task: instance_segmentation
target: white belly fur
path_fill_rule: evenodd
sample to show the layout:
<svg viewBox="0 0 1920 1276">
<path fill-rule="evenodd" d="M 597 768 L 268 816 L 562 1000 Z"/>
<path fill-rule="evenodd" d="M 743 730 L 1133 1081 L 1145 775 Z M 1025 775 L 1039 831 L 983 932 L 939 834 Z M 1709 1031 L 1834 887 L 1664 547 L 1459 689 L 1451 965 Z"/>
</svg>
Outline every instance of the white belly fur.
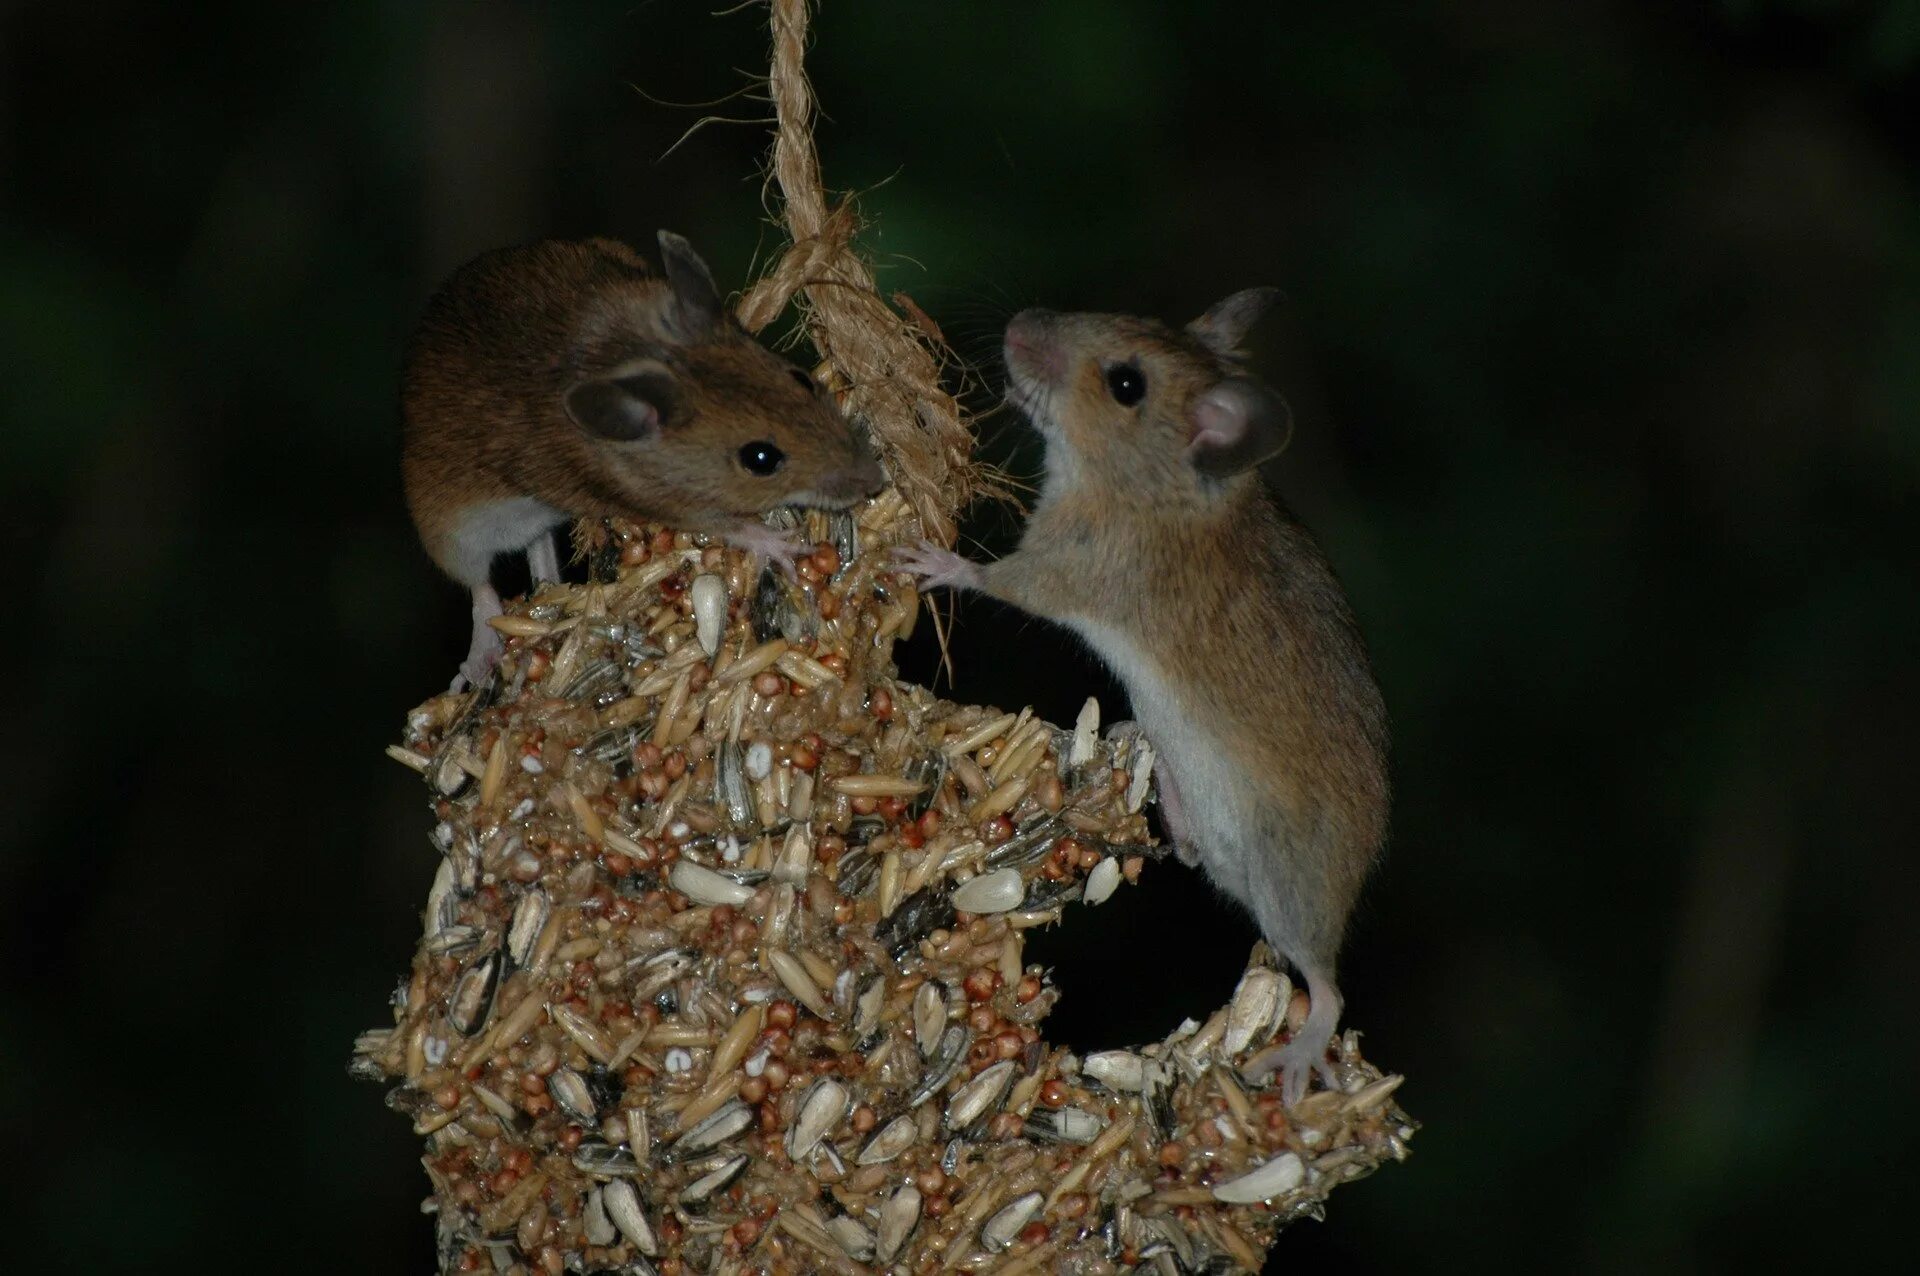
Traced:
<svg viewBox="0 0 1920 1276">
<path fill-rule="evenodd" d="M 1152 665 L 1125 636 L 1103 626 L 1078 621 L 1074 626 L 1127 687 L 1135 716 L 1174 780 L 1190 837 L 1204 867 L 1222 888 L 1244 900 L 1248 893 L 1248 849 L 1244 845 L 1247 830 L 1256 824 L 1256 814 L 1249 807 L 1250 788 L 1216 737 L 1186 711 Z"/>
<path fill-rule="evenodd" d="M 498 554 L 522 551 L 540 535 L 568 518 L 564 512 L 534 498 L 522 497 L 474 506 L 463 515 L 452 536 L 455 557 L 454 572 L 463 583 L 473 586 L 485 583 L 493 558 Z"/>
</svg>

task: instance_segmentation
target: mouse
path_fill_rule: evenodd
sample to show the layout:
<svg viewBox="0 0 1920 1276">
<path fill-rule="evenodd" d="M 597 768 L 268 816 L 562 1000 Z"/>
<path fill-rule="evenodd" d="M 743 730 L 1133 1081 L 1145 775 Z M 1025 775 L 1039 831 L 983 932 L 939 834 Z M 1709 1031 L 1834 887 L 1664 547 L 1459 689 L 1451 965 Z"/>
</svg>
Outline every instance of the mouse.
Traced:
<svg viewBox="0 0 1920 1276">
<path fill-rule="evenodd" d="M 1280 1075 L 1283 1101 L 1297 1104 L 1315 1074 L 1334 1084 L 1328 1050 L 1343 1011 L 1335 964 L 1353 905 L 1386 840 L 1389 805 L 1387 714 L 1356 619 L 1324 553 L 1258 471 L 1290 438 L 1292 415 L 1281 395 L 1244 369 L 1243 336 L 1278 296 L 1271 288 L 1235 292 L 1183 328 L 1133 316 L 1027 310 L 1014 316 L 1003 335 L 1009 399 L 1043 440 L 1045 459 L 1037 497 L 1015 550 L 995 562 L 975 563 L 928 541 L 896 551 L 896 563 L 926 586 L 978 591 L 1074 631 L 1116 675 L 1156 756 L 1154 777 L 1164 825 L 1180 856 L 1251 913 L 1267 943 L 1298 971 L 1310 999 L 1306 1020 L 1290 1038 L 1259 1051 L 1241 1069 L 1254 1082 Z"/>
<path fill-rule="evenodd" d="M 871 449 L 820 381 L 747 334 L 723 304 L 710 270 L 683 236 L 659 232 L 660 273 L 629 245 L 616 239 L 549 240 L 487 252 L 456 270 L 429 300 L 408 348 L 402 381 L 403 477 L 408 508 L 430 558 L 472 595 L 473 636 L 453 690 L 480 683 L 499 656 L 502 640 L 488 622 L 502 610 L 489 573 L 496 555 L 526 552 L 533 586 L 560 576 L 552 532 L 572 519 L 620 516 L 716 535 L 790 571 L 799 543 L 761 521 L 778 506 L 843 509 L 880 491 L 886 478 Z"/>
</svg>

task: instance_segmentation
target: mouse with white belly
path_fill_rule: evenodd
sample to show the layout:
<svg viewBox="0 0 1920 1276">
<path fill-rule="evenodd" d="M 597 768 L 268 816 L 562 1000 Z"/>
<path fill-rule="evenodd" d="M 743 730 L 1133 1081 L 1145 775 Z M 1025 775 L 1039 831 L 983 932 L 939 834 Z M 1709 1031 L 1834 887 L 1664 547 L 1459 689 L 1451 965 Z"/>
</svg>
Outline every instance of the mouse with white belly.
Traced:
<svg viewBox="0 0 1920 1276">
<path fill-rule="evenodd" d="M 761 521 L 766 512 L 784 506 L 842 509 L 881 490 L 885 476 L 863 439 L 813 376 L 753 340 L 726 311 L 707 266 L 682 237 L 660 232 L 662 275 L 625 243 L 609 239 L 541 242 L 486 254 L 456 271 L 430 301 L 409 349 L 402 393 L 405 495 L 423 543 L 437 564 L 473 594 L 473 637 L 454 688 L 482 681 L 501 649 L 490 621 L 502 608 L 489 576 L 496 555 L 526 551 L 534 584 L 559 578 L 553 531 L 572 518 L 623 516 L 719 536 L 789 569 L 799 546 Z"/>
<path fill-rule="evenodd" d="M 1230 296 L 1181 330 L 1138 317 L 1024 311 L 1009 323 L 1004 342 L 1010 397 L 1045 442 L 1045 476 L 1017 550 L 996 562 L 979 565 L 929 543 L 899 552 L 899 564 L 929 585 L 977 590 L 1074 630 L 1120 679 L 1156 755 L 1155 782 L 1167 831 L 1185 863 L 1198 863 L 1217 887 L 1248 909 L 1269 945 L 1297 969 L 1311 998 L 1308 1017 L 1290 1039 L 1260 1052 L 1242 1067 L 1256 1081 L 1280 1072 L 1284 1100 L 1297 1103 L 1315 1071 L 1332 1084 L 1328 1049 L 1342 1010 L 1335 965 L 1349 914 L 1385 840 L 1389 801 L 1386 712 L 1349 606 L 1319 546 L 1265 486 L 1255 467 L 1281 451 L 1290 431 L 1290 412 L 1277 394 L 1242 368 L 1241 339 L 1276 294 L 1257 288 Z"/>
</svg>

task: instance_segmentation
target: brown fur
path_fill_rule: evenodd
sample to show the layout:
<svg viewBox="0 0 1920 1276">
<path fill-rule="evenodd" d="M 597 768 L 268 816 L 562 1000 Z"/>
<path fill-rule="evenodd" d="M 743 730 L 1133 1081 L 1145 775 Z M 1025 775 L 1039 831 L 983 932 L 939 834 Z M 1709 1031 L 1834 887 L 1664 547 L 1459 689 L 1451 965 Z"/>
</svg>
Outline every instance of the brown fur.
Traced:
<svg viewBox="0 0 1920 1276">
<path fill-rule="evenodd" d="M 1386 837 L 1388 800 L 1386 712 L 1348 605 L 1320 549 L 1264 486 L 1253 464 L 1281 447 L 1285 406 L 1241 373 L 1234 347 L 1267 298 L 1239 293 L 1182 332 L 1135 317 L 1025 312 L 1008 327 L 1010 394 L 1047 442 L 1047 476 L 1018 550 L 998 562 L 976 567 L 932 549 L 909 555 L 929 580 L 977 588 L 1078 631 L 1126 684 L 1135 712 L 1158 753 L 1162 804 L 1171 828 L 1219 887 L 1249 908 L 1270 944 L 1300 970 L 1312 991 L 1313 1013 L 1291 1049 L 1261 1057 L 1253 1070 L 1284 1067 L 1292 1099 L 1304 1090 L 1306 1069 L 1320 1067 L 1340 1009 L 1334 966 L 1348 916 Z M 1193 443 L 1207 419 L 1200 408 L 1229 383 L 1268 408 L 1237 446 L 1206 452 Z M 1145 376 L 1146 394 L 1133 406 L 1119 402 L 1107 378 L 1117 364 Z"/>
<path fill-rule="evenodd" d="M 762 347 L 728 318 L 704 325 L 676 306 L 675 290 L 630 247 L 612 239 L 549 241 L 487 254 L 458 270 L 430 302 L 411 345 L 403 386 L 404 474 L 408 504 L 428 551 L 442 567 L 469 585 L 478 585 L 457 541 L 463 518 L 488 503 L 531 497 L 573 517 L 624 515 L 657 519 L 690 530 L 720 531 L 784 503 L 844 504 L 878 490 L 881 472 L 827 395 L 788 362 Z M 637 359 L 664 366 L 672 380 L 673 404 L 655 437 L 632 442 L 589 434 L 569 416 L 564 396 L 583 381 L 614 374 Z M 736 461 L 741 445 L 770 440 L 787 455 L 785 467 L 772 477 L 751 476 Z"/>
</svg>

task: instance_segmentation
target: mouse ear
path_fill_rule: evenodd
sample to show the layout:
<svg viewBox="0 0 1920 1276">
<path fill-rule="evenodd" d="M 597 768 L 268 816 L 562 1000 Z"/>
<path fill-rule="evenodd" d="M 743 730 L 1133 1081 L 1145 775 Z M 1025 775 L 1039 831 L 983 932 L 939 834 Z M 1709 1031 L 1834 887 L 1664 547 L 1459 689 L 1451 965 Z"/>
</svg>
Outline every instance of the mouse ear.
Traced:
<svg viewBox="0 0 1920 1276">
<path fill-rule="evenodd" d="M 657 436 L 670 407 L 671 380 L 660 373 L 643 373 L 635 375 L 585 380 L 572 386 L 564 396 L 565 409 L 574 422 L 590 436 L 617 442 L 636 442 Z"/>
<path fill-rule="evenodd" d="M 1279 297 L 1279 290 L 1271 287 L 1255 287 L 1237 292 L 1217 303 L 1204 314 L 1187 325 L 1187 331 L 1219 355 L 1230 356 L 1237 352 L 1246 334 Z"/>
<path fill-rule="evenodd" d="M 658 235 L 665 275 L 673 293 L 679 325 L 687 336 L 697 336 L 710 331 L 722 322 L 723 306 L 710 270 L 684 237 L 662 229 Z"/>
<path fill-rule="evenodd" d="M 1253 378 L 1231 376 L 1202 394 L 1189 415 L 1190 434 L 1186 455 L 1197 471 L 1210 478 L 1224 479 L 1261 463 L 1283 450 L 1291 436 L 1291 411 L 1279 394 Z"/>
</svg>

